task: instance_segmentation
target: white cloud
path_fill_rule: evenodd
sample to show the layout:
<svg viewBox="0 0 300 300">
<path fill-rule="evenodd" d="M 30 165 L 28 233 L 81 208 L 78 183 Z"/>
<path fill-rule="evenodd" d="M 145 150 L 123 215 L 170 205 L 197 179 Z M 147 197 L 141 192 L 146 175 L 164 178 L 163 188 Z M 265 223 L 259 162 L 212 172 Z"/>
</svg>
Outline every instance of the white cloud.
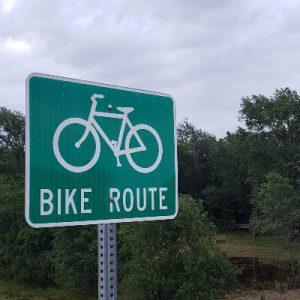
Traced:
<svg viewBox="0 0 300 300">
<path fill-rule="evenodd" d="M 12 9 L 15 3 L 15 0 L 1 0 L 0 3 L 2 7 L 2 10 L 6 12 L 7 11 L 13 10 Z"/>
<path fill-rule="evenodd" d="M 9 38 L 5 40 L 3 44 L 4 48 L 17 52 L 29 51 L 28 50 L 30 49 L 30 45 L 25 41 L 20 40 L 16 39 Z"/>
<path fill-rule="evenodd" d="M 18 1 L 11 4 L 10 10 L 0 13 L 0 41 L 5 47 L 0 48 L 0 104 L 23 110 L 24 104 L 24 80 L 29 73 L 35 71 L 171 93 L 177 101 L 178 121 L 187 117 L 200 128 L 214 133 L 221 138 L 227 130 L 234 130 L 238 123 L 238 113 L 241 97 L 258 93 L 271 94 L 275 88 L 290 86 L 296 89 L 300 79 L 298 54 L 300 45 L 299 26 L 300 2 L 292 0 L 280 1 L 224 0 L 193 1 L 165 0 L 149 1 L 127 0 L 90 0 L 82 1 L 60 0 L 43 1 L 35 0 Z"/>
</svg>

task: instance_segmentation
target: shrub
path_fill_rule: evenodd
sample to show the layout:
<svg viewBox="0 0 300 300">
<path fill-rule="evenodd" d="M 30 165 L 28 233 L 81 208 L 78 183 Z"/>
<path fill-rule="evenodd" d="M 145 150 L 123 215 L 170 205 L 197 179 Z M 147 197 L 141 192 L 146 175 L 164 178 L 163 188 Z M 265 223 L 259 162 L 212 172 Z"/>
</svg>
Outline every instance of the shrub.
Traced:
<svg viewBox="0 0 300 300">
<path fill-rule="evenodd" d="M 235 281 L 236 273 L 225 254 L 216 247 L 214 240 L 216 228 L 209 220 L 207 215 L 204 211 L 201 203 L 188 196 L 180 196 L 180 210 L 178 216 L 173 220 L 154 222 L 135 223 L 122 225 L 119 231 L 119 235 L 121 246 L 120 253 L 121 267 L 120 271 L 121 279 L 121 293 L 134 299 L 213 299 L 223 291 L 232 287 Z"/>
</svg>

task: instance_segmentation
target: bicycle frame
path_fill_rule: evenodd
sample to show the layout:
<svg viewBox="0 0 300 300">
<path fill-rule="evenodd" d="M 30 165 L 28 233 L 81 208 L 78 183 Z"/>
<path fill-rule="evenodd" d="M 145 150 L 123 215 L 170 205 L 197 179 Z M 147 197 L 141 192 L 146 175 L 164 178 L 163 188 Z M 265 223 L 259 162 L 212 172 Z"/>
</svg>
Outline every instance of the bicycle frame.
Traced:
<svg viewBox="0 0 300 300">
<path fill-rule="evenodd" d="M 133 134 L 137 140 L 140 146 L 132 148 L 126 149 L 121 149 L 126 124 L 129 126 L 130 130 L 134 130 L 134 127 L 128 117 L 128 113 L 112 113 L 96 111 L 97 101 L 92 100 L 91 110 L 88 119 L 88 123 L 96 129 L 110 148 L 114 154 L 118 161 L 118 166 L 120 161 L 118 160 L 119 156 L 124 155 L 128 153 L 134 153 L 144 151 L 147 149 L 136 131 Z M 121 119 L 122 121 L 118 139 L 116 143 L 112 142 L 97 122 L 94 117 L 101 117 L 117 119 Z M 76 147 L 80 147 L 81 143 L 86 139 L 91 129 L 87 127 L 83 135 L 80 140 L 76 143 Z"/>
</svg>

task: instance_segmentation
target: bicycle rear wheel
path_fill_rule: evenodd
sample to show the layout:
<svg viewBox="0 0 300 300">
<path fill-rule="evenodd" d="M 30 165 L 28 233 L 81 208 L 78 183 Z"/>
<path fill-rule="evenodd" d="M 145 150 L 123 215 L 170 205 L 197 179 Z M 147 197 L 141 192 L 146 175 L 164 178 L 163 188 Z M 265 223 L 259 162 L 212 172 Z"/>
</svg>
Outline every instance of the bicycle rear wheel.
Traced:
<svg viewBox="0 0 300 300">
<path fill-rule="evenodd" d="M 71 118 L 62 122 L 57 128 L 54 134 L 53 141 L 53 150 L 56 158 L 59 163 L 66 169 L 72 172 L 77 173 L 81 173 L 86 171 L 93 167 L 99 158 L 100 154 L 101 146 L 99 137 L 94 127 L 89 123 L 85 120 L 80 118 Z M 64 158 L 61 152 L 59 145 L 59 141 L 61 134 L 66 128 L 75 125 L 80 125 L 85 127 L 84 130 L 88 130 L 92 135 L 95 143 L 95 151 L 91 159 L 86 164 L 77 166 L 67 161 L 67 158 Z M 70 147 L 78 148 L 74 145 L 68 146 Z"/>
</svg>

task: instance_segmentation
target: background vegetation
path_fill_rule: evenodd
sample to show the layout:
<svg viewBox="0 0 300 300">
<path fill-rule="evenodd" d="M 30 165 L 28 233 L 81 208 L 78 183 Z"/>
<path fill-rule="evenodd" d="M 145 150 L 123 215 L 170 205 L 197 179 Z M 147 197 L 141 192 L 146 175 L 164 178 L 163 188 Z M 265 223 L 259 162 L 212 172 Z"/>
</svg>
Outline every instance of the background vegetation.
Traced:
<svg viewBox="0 0 300 300">
<path fill-rule="evenodd" d="M 233 286 L 238 274 L 226 255 L 219 249 L 217 232 L 233 231 L 239 223 L 251 223 L 253 229 L 264 236 L 276 236 L 287 250 L 288 260 L 294 278 L 297 274 L 297 257 L 295 250 L 300 224 L 300 98 L 296 92 L 286 88 L 278 90 L 270 97 L 259 95 L 243 98 L 241 104 L 240 119 L 244 127 L 240 127 L 233 133 L 227 132 L 225 138 L 217 139 L 211 134 L 203 131 L 186 120 L 178 126 L 178 148 L 180 211 L 176 220 L 169 221 L 138 223 L 122 225 L 118 227 L 119 245 L 119 276 L 121 291 L 131 299 L 180 299 L 184 296 L 196 299 L 213 299 Z M 76 288 L 89 292 L 95 291 L 97 284 L 97 261 L 96 226 L 85 226 L 73 228 L 45 229 L 32 229 L 26 223 L 24 217 L 24 129 L 25 123 L 23 115 L 1 107 L 0 112 L 0 276 L 3 280 L 15 280 L 47 286 L 54 286 Z M 224 243 L 223 250 L 227 250 Z"/>
</svg>

